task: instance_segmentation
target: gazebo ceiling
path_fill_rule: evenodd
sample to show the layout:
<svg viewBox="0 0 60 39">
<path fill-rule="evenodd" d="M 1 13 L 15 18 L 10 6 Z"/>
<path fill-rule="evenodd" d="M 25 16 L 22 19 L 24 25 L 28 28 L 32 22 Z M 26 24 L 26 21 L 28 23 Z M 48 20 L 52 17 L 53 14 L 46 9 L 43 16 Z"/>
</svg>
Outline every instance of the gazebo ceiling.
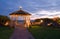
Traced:
<svg viewBox="0 0 60 39">
<path fill-rule="evenodd" d="M 9 14 L 10 15 L 31 15 L 31 14 L 21 9 L 22 10 L 19 10 Z"/>
</svg>

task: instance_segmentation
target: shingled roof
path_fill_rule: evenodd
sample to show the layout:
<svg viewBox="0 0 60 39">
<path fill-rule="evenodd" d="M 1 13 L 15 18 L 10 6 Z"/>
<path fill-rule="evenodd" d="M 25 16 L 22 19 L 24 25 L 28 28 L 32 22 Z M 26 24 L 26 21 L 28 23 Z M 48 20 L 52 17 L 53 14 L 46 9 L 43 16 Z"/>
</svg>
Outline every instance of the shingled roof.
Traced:
<svg viewBox="0 0 60 39">
<path fill-rule="evenodd" d="M 31 14 L 21 9 L 22 10 L 19 10 L 9 14 L 10 15 L 31 15 Z"/>
</svg>

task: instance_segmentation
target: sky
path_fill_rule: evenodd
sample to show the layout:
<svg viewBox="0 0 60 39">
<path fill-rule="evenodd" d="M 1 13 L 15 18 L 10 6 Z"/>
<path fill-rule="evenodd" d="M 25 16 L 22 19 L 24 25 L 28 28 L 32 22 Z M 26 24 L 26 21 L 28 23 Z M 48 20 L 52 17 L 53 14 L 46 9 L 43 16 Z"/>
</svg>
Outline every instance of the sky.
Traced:
<svg viewBox="0 0 60 39">
<path fill-rule="evenodd" d="M 21 9 L 18 7 L 22 6 L 22 9 L 32 14 L 31 19 L 40 18 L 44 18 L 49 17 L 47 18 L 52 18 L 56 16 L 60 17 L 60 0 L 0 0 L 0 15 L 4 15 L 9 16 L 9 13 L 11 13 L 15 11 Z"/>
</svg>

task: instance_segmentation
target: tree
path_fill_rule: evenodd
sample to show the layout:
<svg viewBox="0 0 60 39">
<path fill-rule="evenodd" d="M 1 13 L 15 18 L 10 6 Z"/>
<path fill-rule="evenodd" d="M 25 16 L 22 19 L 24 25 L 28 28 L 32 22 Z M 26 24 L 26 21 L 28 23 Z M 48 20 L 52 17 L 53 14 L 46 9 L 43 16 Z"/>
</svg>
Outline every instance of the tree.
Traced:
<svg viewBox="0 0 60 39">
<path fill-rule="evenodd" d="M 10 21 L 9 17 L 1 15 L 0 16 L 0 25 L 4 25 L 7 21 Z"/>
</svg>

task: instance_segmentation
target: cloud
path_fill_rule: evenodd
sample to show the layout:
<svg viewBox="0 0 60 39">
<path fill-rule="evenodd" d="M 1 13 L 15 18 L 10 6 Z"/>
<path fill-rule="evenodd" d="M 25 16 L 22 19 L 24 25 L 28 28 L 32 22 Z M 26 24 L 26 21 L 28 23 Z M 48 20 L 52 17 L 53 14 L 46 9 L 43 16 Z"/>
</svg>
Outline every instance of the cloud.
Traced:
<svg viewBox="0 0 60 39">
<path fill-rule="evenodd" d="M 52 17 L 52 16 L 60 16 L 59 14 L 60 14 L 60 0 L 26 0 L 26 1 L 25 0 L 0 0 L 0 4 L 1 6 L 0 6 L 0 14 L 2 14 L 2 13 L 8 13 L 9 14 L 9 12 L 11 12 L 17 10 L 19 8 L 19 6 L 22 6 L 24 10 L 30 11 L 32 14 L 35 14 L 33 16 L 34 16 L 38 18 L 38 17 L 45 17 L 46 16 Z M 4 11 L 6 11 L 4 12 Z M 7 14 L 6 14 L 7 15 Z M 36 15 L 36 16 L 35 15 Z"/>
<path fill-rule="evenodd" d="M 36 11 L 32 16 L 32 18 L 36 19 L 37 18 L 54 18 L 55 16 L 60 17 L 60 11 L 50 11 L 42 10 L 40 11 Z"/>
<path fill-rule="evenodd" d="M 55 10 L 59 11 L 60 9 L 60 0 L 29 0 L 25 1 L 21 1 L 22 3 L 21 4 L 28 10 L 32 12 L 36 12 L 35 11 L 43 9 L 44 10 Z M 24 4 L 23 5 L 23 3 L 24 3 Z"/>
</svg>

